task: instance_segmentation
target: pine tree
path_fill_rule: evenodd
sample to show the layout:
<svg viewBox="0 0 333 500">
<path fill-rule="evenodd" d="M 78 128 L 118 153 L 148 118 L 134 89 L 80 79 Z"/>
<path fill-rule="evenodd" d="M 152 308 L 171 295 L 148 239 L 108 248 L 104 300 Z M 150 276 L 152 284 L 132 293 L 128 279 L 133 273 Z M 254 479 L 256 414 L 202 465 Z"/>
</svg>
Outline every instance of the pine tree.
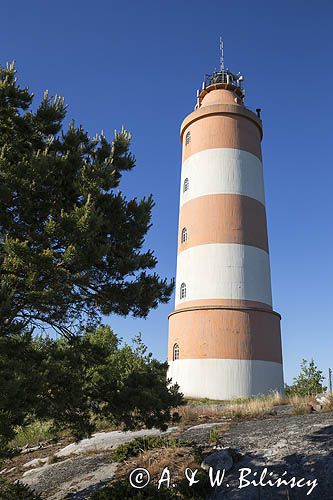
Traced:
<svg viewBox="0 0 333 500">
<path fill-rule="evenodd" d="M 145 317 L 150 309 L 169 300 L 174 285 L 149 272 L 157 265 L 152 251 L 142 251 L 145 236 L 150 227 L 153 202 L 152 195 L 140 200 L 134 199 L 128 200 L 118 189 L 123 172 L 132 170 L 136 160 L 129 151 L 131 136 L 125 129 L 117 132 L 110 143 L 102 132 L 91 139 L 83 127 L 71 123 L 65 131 L 63 125 L 67 110 L 62 97 L 51 98 L 46 91 L 36 110 L 32 110 L 33 96 L 27 88 L 20 88 L 17 82 L 15 68 L 12 63 L 5 68 L 0 67 L 0 287 L 6 301 L 1 307 L 0 327 L 3 334 L 15 322 L 25 326 L 43 328 L 49 326 L 65 335 L 76 333 L 73 325 L 95 321 L 101 315 L 118 314 Z"/>
<path fill-rule="evenodd" d="M 14 63 L 4 68 L 0 66 L 0 447 L 12 438 L 18 425 L 26 425 L 34 417 L 50 419 L 59 427 L 68 426 L 77 437 L 89 433 L 93 428 L 91 416 L 94 412 L 130 426 L 140 423 L 164 427 L 171 415 L 170 408 L 182 400 L 176 388 L 167 387 L 165 365 L 146 358 L 129 348 L 119 349 L 117 337 L 107 330 L 95 330 L 102 315 L 119 314 L 146 317 L 149 310 L 169 301 L 174 284 L 152 272 L 157 262 L 153 252 L 143 250 L 144 239 L 151 225 L 152 197 L 128 200 L 119 189 L 122 174 L 135 166 L 135 159 L 129 150 L 131 135 L 123 129 L 109 142 L 103 133 L 91 138 L 84 129 L 73 122 L 65 129 L 66 105 L 61 97 L 50 97 L 46 91 L 40 104 L 33 108 L 33 94 L 18 85 Z M 48 330 L 62 334 L 59 341 L 34 337 Z"/>
</svg>

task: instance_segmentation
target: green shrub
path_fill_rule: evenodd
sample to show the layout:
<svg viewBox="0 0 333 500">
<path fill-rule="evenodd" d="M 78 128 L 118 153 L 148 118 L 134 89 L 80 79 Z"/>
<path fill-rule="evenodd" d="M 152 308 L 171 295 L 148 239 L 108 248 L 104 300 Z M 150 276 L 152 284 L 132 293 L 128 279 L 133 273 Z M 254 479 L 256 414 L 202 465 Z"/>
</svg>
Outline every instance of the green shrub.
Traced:
<svg viewBox="0 0 333 500">
<path fill-rule="evenodd" d="M 55 439 L 59 436 L 51 430 L 52 422 L 48 421 L 44 422 L 39 420 L 36 420 L 30 424 L 25 427 L 20 426 L 16 430 L 17 433 L 15 437 L 12 441 L 8 443 L 8 448 L 21 448 L 26 445 L 31 446 L 37 445 L 41 442 Z"/>
<path fill-rule="evenodd" d="M 108 326 L 87 330 L 80 336 L 69 340 L 26 336 L 19 338 L 0 338 L 0 450 L 5 448 L 9 442 L 14 440 L 17 432 L 28 426 L 28 434 L 34 429 L 37 433 L 44 430 L 38 428 L 39 424 L 34 428 L 34 421 L 51 423 L 48 435 L 51 437 L 64 431 L 71 434 L 77 440 L 90 435 L 96 429 L 96 419 L 102 420 L 112 426 L 123 426 L 128 430 L 144 426 L 148 428 L 157 427 L 165 431 L 169 424 L 178 422 L 180 417 L 173 409 L 182 404 L 183 399 L 176 385 L 169 386 L 167 380 L 167 363 L 161 363 L 151 357 L 138 335 L 133 341 L 133 345 L 121 345 L 119 339 Z M 27 358 L 35 362 L 27 363 Z M 20 367 L 24 367 L 24 374 Z"/>
<path fill-rule="evenodd" d="M 168 447 L 180 447 L 189 446 L 190 444 L 188 441 L 166 436 L 145 436 L 136 438 L 126 443 L 120 445 L 113 451 L 112 456 L 113 460 L 117 462 L 123 462 L 131 457 L 137 456 L 142 452 L 150 449 Z"/>
<path fill-rule="evenodd" d="M 34 492 L 27 486 L 19 482 L 15 483 L 12 483 L 3 479 L 0 479 L 0 500 L 40 500 L 42 497 Z"/>
<path fill-rule="evenodd" d="M 301 369 L 300 373 L 297 377 L 293 379 L 293 384 L 290 386 L 286 384 L 285 387 L 285 392 L 286 396 L 310 396 L 318 394 L 325 392 L 327 388 L 322 384 L 325 378 L 315 364 L 313 358 L 308 364 L 307 360 L 303 359 L 301 365 Z"/>
<path fill-rule="evenodd" d="M 209 435 L 209 442 L 212 443 L 216 443 L 218 440 L 220 436 L 221 431 L 218 427 L 211 429 Z"/>
</svg>

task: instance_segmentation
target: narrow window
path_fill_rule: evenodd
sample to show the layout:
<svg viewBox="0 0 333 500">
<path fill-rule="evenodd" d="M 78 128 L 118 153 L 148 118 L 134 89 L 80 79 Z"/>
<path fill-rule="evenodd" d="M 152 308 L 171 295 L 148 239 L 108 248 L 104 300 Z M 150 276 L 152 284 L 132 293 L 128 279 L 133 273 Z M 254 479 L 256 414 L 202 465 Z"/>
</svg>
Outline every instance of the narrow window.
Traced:
<svg viewBox="0 0 333 500">
<path fill-rule="evenodd" d="M 185 145 L 188 145 L 191 141 L 191 133 L 189 130 L 186 134 L 185 139 Z"/>
<path fill-rule="evenodd" d="M 184 299 L 186 296 L 186 284 L 184 283 L 182 283 L 180 287 L 180 299 Z"/>
<path fill-rule="evenodd" d="M 183 243 L 187 241 L 188 233 L 187 234 L 187 229 L 185 226 L 182 230 L 181 238 L 181 242 Z"/>
<path fill-rule="evenodd" d="M 173 360 L 177 360 L 179 359 L 180 349 L 179 351 L 179 346 L 176 342 L 176 344 L 174 344 L 173 349 Z"/>
<path fill-rule="evenodd" d="M 189 179 L 187 178 L 185 178 L 183 185 L 183 192 L 184 192 L 188 191 L 189 187 Z"/>
</svg>

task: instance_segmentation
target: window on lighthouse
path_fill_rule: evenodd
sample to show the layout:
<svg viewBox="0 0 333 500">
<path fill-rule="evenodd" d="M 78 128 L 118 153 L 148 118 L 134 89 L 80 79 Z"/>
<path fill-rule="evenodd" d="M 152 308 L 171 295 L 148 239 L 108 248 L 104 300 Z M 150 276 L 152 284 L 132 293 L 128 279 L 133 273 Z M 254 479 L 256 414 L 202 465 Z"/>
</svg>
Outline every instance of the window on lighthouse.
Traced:
<svg viewBox="0 0 333 500">
<path fill-rule="evenodd" d="M 183 185 L 183 192 L 184 192 L 188 191 L 189 187 L 189 179 L 187 178 L 185 178 Z"/>
<path fill-rule="evenodd" d="M 183 243 L 187 241 L 188 233 L 187 234 L 187 229 L 185 226 L 182 230 L 181 240 L 182 242 Z"/>
<path fill-rule="evenodd" d="M 189 130 L 186 134 L 185 139 L 185 145 L 188 145 L 191 141 L 191 133 Z"/>
<path fill-rule="evenodd" d="M 173 349 L 173 360 L 178 360 L 179 358 L 180 351 L 179 346 L 178 344 L 174 344 Z"/>
<path fill-rule="evenodd" d="M 184 283 L 182 283 L 180 287 L 180 299 L 184 299 L 186 296 L 186 284 Z"/>
</svg>

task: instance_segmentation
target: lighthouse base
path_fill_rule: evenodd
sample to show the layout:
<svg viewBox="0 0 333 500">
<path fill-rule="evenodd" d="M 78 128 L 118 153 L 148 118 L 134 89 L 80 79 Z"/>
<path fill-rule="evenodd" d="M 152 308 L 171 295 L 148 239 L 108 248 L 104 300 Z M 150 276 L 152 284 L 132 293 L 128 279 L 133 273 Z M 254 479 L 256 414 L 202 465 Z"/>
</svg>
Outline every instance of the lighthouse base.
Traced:
<svg viewBox="0 0 333 500">
<path fill-rule="evenodd" d="M 172 379 L 172 384 L 176 383 L 180 386 L 180 390 L 186 397 L 199 398 L 206 398 L 220 400 L 231 399 L 266 394 L 272 391 L 276 391 L 283 393 L 284 388 L 283 377 L 283 369 L 281 363 L 260 360 L 214 359 L 209 359 L 181 359 L 169 362 L 168 377 Z"/>
</svg>

